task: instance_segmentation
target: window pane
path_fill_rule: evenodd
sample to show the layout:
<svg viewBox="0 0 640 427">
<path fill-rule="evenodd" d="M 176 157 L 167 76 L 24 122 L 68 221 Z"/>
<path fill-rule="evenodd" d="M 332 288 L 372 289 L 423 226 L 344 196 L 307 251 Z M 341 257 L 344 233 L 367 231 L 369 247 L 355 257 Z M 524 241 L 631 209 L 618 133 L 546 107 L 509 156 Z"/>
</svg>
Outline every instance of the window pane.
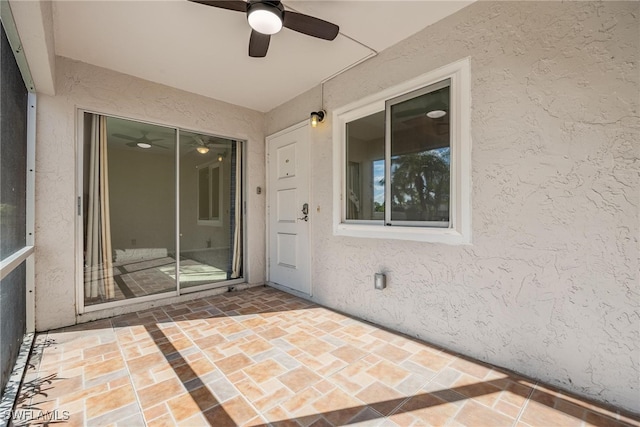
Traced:
<svg viewBox="0 0 640 427">
<path fill-rule="evenodd" d="M 346 220 L 384 220 L 384 162 L 385 112 L 381 112 L 355 120 L 346 124 L 346 190 L 345 194 L 346 212 Z"/>
<path fill-rule="evenodd" d="M 26 332 L 26 262 L 25 261 L 0 281 L 0 312 L 2 315 L 2 320 L 0 323 L 0 395 L 8 380 L 19 352 L 21 343 Z"/>
<path fill-rule="evenodd" d="M 175 129 L 127 120 L 101 116 L 85 113 L 85 178 L 84 182 L 85 220 L 85 304 L 89 305 L 176 291 L 176 214 Z"/>
<path fill-rule="evenodd" d="M 27 123 L 27 91 L 10 46 L 3 27 L 0 44 L 1 60 L 1 83 L 0 90 L 2 94 L 0 105 L 0 242 L 0 259 L 4 259 L 26 245 L 26 167 L 27 139 L 26 135 Z"/>
<path fill-rule="evenodd" d="M 220 205 L 221 207 L 220 198 L 220 186 L 221 182 L 220 175 L 221 168 L 218 166 L 211 168 L 211 219 L 216 220 L 220 220 Z"/>
<path fill-rule="evenodd" d="M 241 211 L 235 208 L 240 205 L 241 191 L 238 173 L 240 160 L 239 143 L 233 140 L 185 131 L 180 131 L 180 287 L 183 289 L 215 283 L 241 277 L 241 238 L 234 239 L 235 233 L 240 231 L 242 224 Z"/>
<path fill-rule="evenodd" d="M 450 86 L 442 88 L 391 105 L 391 208 L 391 221 L 437 221 L 432 225 L 447 227 L 449 223 L 450 176 Z"/>
<path fill-rule="evenodd" d="M 198 209 L 199 213 L 198 218 L 201 220 L 210 220 L 210 204 L 209 193 L 210 195 L 209 186 L 210 179 L 209 176 L 209 168 L 205 166 L 205 167 L 199 169 L 198 174 L 199 179 L 198 184 Z"/>
</svg>

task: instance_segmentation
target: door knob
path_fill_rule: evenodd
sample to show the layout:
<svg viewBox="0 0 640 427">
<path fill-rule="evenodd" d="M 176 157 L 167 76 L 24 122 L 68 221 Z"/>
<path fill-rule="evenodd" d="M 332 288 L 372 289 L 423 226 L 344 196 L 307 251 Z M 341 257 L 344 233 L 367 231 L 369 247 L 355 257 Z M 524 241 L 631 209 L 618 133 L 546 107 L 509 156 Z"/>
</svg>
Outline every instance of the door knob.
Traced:
<svg viewBox="0 0 640 427">
<path fill-rule="evenodd" d="M 303 216 L 301 218 L 297 218 L 300 220 L 304 220 L 306 222 L 308 222 L 308 218 L 309 208 L 308 203 L 304 203 L 302 208 L 302 212 Z"/>
</svg>

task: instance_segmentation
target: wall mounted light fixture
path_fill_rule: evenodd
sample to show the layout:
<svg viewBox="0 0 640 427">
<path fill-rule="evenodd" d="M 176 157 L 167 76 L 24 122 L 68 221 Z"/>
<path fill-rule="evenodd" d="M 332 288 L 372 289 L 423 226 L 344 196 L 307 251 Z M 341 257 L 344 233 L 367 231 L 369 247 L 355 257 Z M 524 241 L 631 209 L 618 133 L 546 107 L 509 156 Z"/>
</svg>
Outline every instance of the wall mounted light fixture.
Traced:
<svg viewBox="0 0 640 427">
<path fill-rule="evenodd" d="M 317 127 L 318 123 L 321 123 L 324 119 L 326 114 L 324 110 L 321 110 L 316 112 L 312 112 L 310 115 L 311 125 L 313 128 Z"/>
<path fill-rule="evenodd" d="M 318 111 L 311 112 L 310 117 L 310 121 L 311 127 L 316 128 L 324 119 L 326 115 L 326 111 L 324 109 L 324 83 L 321 83 L 321 109 Z"/>
</svg>

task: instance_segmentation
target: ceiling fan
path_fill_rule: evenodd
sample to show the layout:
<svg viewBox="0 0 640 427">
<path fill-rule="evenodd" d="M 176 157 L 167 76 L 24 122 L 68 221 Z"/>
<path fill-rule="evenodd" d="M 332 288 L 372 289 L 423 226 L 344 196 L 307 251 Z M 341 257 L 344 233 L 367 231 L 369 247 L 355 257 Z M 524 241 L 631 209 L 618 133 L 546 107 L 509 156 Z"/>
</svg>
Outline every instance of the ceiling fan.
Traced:
<svg viewBox="0 0 640 427">
<path fill-rule="evenodd" d="M 286 10 L 280 0 L 250 0 L 246 2 L 242 0 L 189 0 L 196 3 L 219 8 L 246 13 L 248 22 L 252 29 L 249 45 L 249 57 L 265 57 L 268 50 L 271 35 L 280 31 L 283 26 L 290 29 L 310 36 L 327 40 L 333 40 L 338 36 L 339 26 L 324 20 L 296 12 Z"/>
<path fill-rule="evenodd" d="M 209 152 L 211 143 L 209 141 L 205 141 L 202 136 L 195 135 L 191 138 L 195 141 L 190 144 L 190 145 L 196 148 L 196 151 L 201 154 L 205 154 Z"/>
<path fill-rule="evenodd" d="M 199 135 L 192 135 L 193 142 L 191 142 L 190 146 L 195 148 L 196 151 L 201 154 L 206 154 L 212 149 L 225 149 L 229 148 L 226 144 L 217 142 L 215 138 L 208 137 Z"/>
<path fill-rule="evenodd" d="M 143 137 L 137 138 L 128 135 L 120 134 L 112 134 L 112 136 L 127 140 L 132 142 L 125 143 L 128 147 L 136 147 L 146 149 L 153 147 L 151 146 L 165 149 L 169 148 L 153 143 L 162 140 L 162 138 L 158 139 L 148 139 L 148 132 L 144 131 L 141 131 Z"/>
</svg>

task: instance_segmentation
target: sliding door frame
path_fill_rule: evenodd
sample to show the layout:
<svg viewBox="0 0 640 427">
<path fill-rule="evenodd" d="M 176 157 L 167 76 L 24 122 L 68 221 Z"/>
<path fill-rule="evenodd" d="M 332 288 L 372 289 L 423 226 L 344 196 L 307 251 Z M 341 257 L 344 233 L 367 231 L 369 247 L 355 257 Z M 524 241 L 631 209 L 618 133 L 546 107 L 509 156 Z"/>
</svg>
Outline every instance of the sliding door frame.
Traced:
<svg viewBox="0 0 640 427">
<path fill-rule="evenodd" d="M 207 131 L 191 129 L 97 111 L 89 108 L 77 107 L 76 112 L 76 156 L 75 231 L 76 257 L 75 261 L 76 279 L 76 311 L 77 315 L 136 304 L 165 299 L 169 302 L 174 298 L 194 292 L 209 290 L 227 287 L 237 284 L 246 283 L 246 230 L 247 224 L 246 217 L 246 211 L 242 209 L 242 265 L 243 277 L 239 278 L 181 289 L 180 284 L 180 201 L 180 131 L 192 132 L 214 137 L 228 139 L 243 147 L 239 161 L 242 165 L 242 181 L 239 190 L 242 195 L 242 206 L 245 206 L 246 186 L 246 140 L 238 138 L 214 134 Z M 157 294 L 95 304 L 87 306 L 84 299 L 84 222 L 83 208 L 84 164 L 84 113 L 93 114 L 140 123 L 158 126 L 175 130 L 175 193 L 176 200 L 175 211 L 176 286 L 175 290 Z"/>
</svg>

